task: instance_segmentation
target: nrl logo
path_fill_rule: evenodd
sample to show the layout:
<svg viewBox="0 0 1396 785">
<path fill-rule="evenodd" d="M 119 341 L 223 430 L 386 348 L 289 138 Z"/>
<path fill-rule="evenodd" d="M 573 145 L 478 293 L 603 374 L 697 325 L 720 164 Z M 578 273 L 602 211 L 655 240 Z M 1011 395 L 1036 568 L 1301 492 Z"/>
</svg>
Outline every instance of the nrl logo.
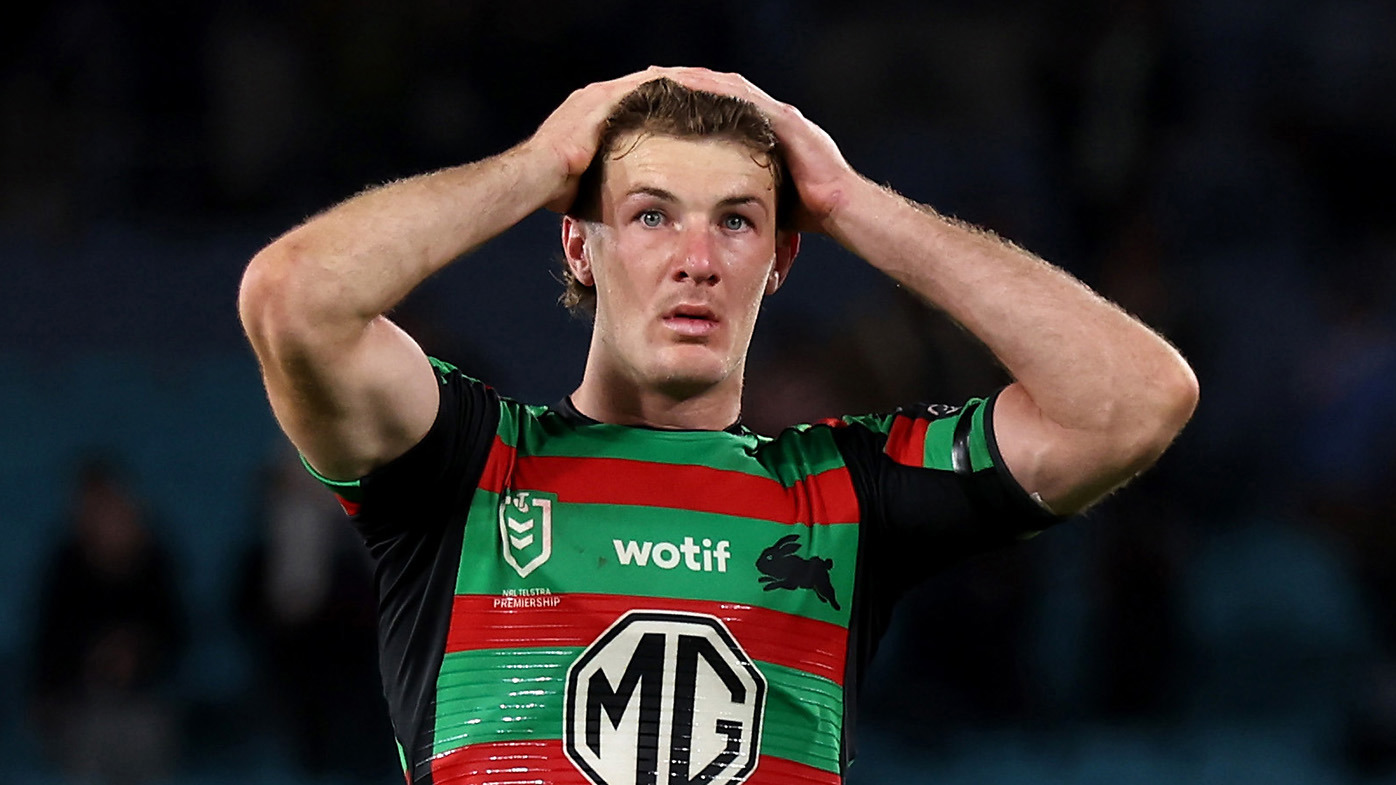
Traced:
<svg viewBox="0 0 1396 785">
<path fill-rule="evenodd" d="M 517 491 L 501 498 L 499 509 L 499 526 L 503 558 L 522 577 L 526 577 L 535 569 L 547 561 L 551 554 L 552 510 L 557 498 L 555 494 L 533 491 Z"/>
</svg>

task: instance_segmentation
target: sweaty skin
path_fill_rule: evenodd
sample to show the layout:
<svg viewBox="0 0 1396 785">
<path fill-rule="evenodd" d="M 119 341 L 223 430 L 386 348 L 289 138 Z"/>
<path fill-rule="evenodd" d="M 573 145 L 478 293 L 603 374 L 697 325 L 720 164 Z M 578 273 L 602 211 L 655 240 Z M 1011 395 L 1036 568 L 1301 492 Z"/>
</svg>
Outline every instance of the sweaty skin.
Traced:
<svg viewBox="0 0 1396 785">
<path fill-rule="evenodd" d="M 497 157 L 400 181 L 365 192 L 307 221 L 263 249 L 247 268 L 239 298 L 240 316 L 260 362 L 273 410 L 290 439 L 321 473 L 332 479 L 355 479 L 405 452 L 425 435 L 437 412 L 436 380 L 420 348 L 383 315 L 426 277 L 541 207 L 565 210 L 597 148 L 601 124 L 619 98 L 646 80 L 664 76 L 691 87 L 746 98 L 770 117 L 799 193 L 798 228 L 824 233 L 943 310 L 981 340 L 1016 379 L 995 406 L 995 431 L 1004 460 L 1016 480 L 1058 514 L 1079 511 L 1153 463 L 1189 419 L 1197 401 L 1197 381 L 1187 363 L 1166 341 L 1066 273 L 994 235 L 959 224 L 867 180 L 851 168 L 830 136 L 788 104 L 776 101 L 738 75 L 688 68 L 654 68 L 577 90 L 526 141 Z M 563 221 L 563 249 L 579 280 L 597 284 L 597 323 L 584 377 L 574 399 L 581 410 L 602 421 L 675 428 L 723 428 L 737 418 L 745 353 L 760 300 L 785 280 L 798 247 L 798 236 L 775 233 L 769 178 L 744 148 L 729 142 L 695 142 L 653 136 L 606 164 L 601 222 Z"/>
<path fill-rule="evenodd" d="M 1198 383 L 1189 365 L 1167 341 L 1063 271 L 1008 242 L 942 216 L 860 176 L 847 162 L 830 136 L 791 106 L 777 101 L 739 75 L 678 68 L 670 77 L 687 86 L 749 99 L 769 117 L 783 146 L 801 199 L 802 229 L 824 233 L 948 314 L 984 343 L 1015 379 L 995 404 L 994 430 L 1005 462 L 1018 482 L 1056 514 L 1078 512 L 1154 463 L 1190 418 L 1198 399 Z"/>
<path fill-rule="evenodd" d="M 245 272 L 239 294 L 239 315 L 260 364 L 272 410 L 291 441 L 323 476 L 340 480 L 356 479 L 405 452 L 428 432 L 439 404 L 435 376 L 420 347 L 384 315 L 427 277 L 543 206 L 563 211 L 571 203 L 582 175 L 596 151 L 601 125 L 618 99 L 642 83 L 670 72 L 656 68 L 575 90 L 526 141 L 494 157 L 401 180 L 363 192 L 297 226 L 257 253 Z"/>
<path fill-rule="evenodd" d="M 744 148 L 729 142 L 646 135 L 621 139 L 616 147 L 625 154 L 608 161 L 602 189 L 600 222 L 583 222 L 564 217 L 563 241 L 568 260 L 580 283 L 596 286 L 598 306 L 585 374 L 572 399 L 580 411 L 606 422 L 656 424 L 684 428 L 720 428 L 738 419 L 744 361 L 763 296 L 776 291 L 795 254 L 791 239 L 776 232 L 774 183 L 771 173 Z"/>
</svg>

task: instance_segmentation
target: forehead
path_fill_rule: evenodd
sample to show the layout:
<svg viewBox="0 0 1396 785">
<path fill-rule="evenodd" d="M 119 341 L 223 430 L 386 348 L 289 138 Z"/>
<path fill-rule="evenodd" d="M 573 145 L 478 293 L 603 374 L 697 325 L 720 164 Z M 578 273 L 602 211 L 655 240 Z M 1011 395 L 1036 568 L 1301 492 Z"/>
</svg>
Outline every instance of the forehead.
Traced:
<svg viewBox="0 0 1396 785">
<path fill-rule="evenodd" d="M 603 191 L 608 199 L 622 198 L 634 190 L 647 187 L 661 189 L 684 199 L 717 201 L 735 196 L 751 196 L 774 203 L 775 193 L 774 178 L 768 157 L 739 142 L 717 138 L 692 139 L 650 134 L 631 134 L 618 139 L 604 165 Z"/>
</svg>

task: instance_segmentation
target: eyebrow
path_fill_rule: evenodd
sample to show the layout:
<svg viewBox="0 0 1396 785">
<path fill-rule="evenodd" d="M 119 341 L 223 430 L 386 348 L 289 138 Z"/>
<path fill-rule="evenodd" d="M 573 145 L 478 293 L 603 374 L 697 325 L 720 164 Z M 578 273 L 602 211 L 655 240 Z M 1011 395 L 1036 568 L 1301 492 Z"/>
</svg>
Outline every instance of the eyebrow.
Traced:
<svg viewBox="0 0 1396 785">
<path fill-rule="evenodd" d="M 626 195 L 628 197 L 639 195 L 648 195 L 666 201 L 677 202 L 678 198 L 670 192 L 661 188 L 650 186 L 638 186 L 628 191 Z"/>
<path fill-rule="evenodd" d="M 753 195 L 740 195 L 726 198 L 718 202 L 718 207 L 728 207 L 752 204 L 763 207 L 766 205 L 757 197 Z"/>
<path fill-rule="evenodd" d="M 634 188 L 627 192 L 626 196 L 647 195 L 662 200 L 672 202 L 679 202 L 678 197 L 672 193 L 659 187 L 642 185 Z M 752 204 L 764 207 L 764 203 L 755 195 L 735 195 L 724 198 L 717 203 L 717 207 L 731 207 Z"/>
</svg>

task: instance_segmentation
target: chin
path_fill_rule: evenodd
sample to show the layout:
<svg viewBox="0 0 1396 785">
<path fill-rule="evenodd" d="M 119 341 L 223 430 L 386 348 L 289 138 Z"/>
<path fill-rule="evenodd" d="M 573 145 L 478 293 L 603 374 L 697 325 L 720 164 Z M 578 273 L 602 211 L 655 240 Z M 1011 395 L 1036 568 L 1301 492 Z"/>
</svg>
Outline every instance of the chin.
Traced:
<svg viewBox="0 0 1396 785">
<path fill-rule="evenodd" d="M 661 388 L 685 397 L 705 391 L 722 383 L 732 375 L 735 369 L 727 357 L 704 346 L 688 345 L 672 347 L 666 351 L 651 376 Z"/>
</svg>

